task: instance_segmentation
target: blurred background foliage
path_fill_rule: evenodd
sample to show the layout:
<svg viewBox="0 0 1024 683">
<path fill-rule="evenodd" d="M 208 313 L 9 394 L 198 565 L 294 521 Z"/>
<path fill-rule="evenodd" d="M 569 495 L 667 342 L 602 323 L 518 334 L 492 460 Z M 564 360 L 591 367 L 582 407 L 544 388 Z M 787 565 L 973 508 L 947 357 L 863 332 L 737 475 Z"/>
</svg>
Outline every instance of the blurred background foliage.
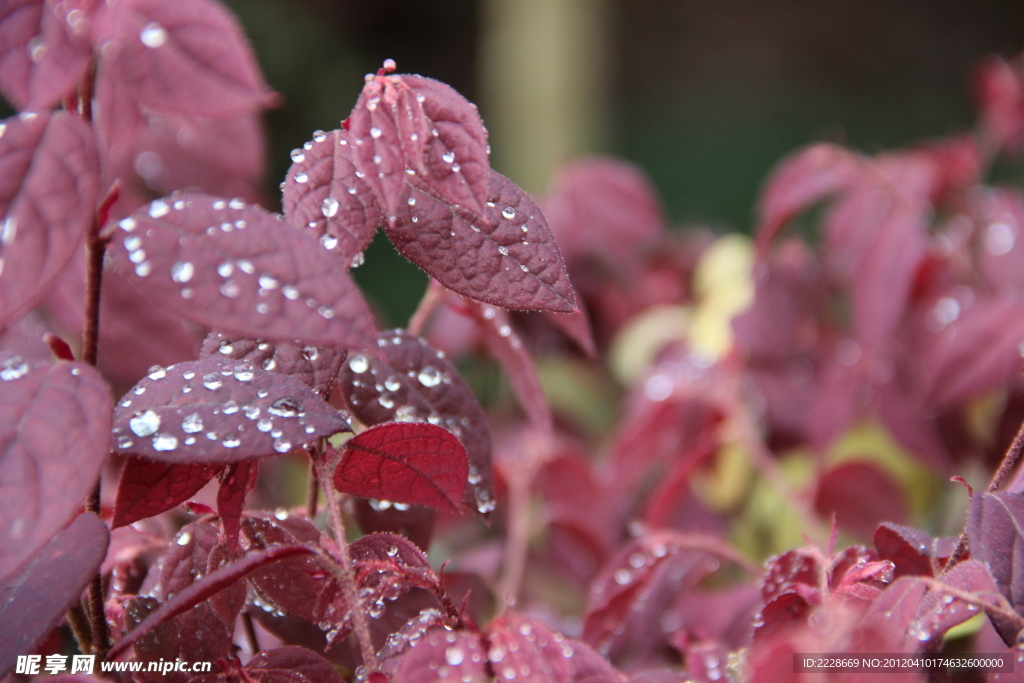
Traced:
<svg viewBox="0 0 1024 683">
<path fill-rule="evenodd" d="M 270 198 L 289 163 L 288 151 L 308 140 L 314 128 L 332 129 L 349 113 L 367 74 L 390 56 L 400 68 L 446 81 L 479 105 L 491 132 L 494 166 L 531 192 L 543 192 L 552 169 L 563 160 L 589 152 L 615 153 L 642 165 L 660 190 L 668 215 L 675 223 L 701 223 L 720 230 L 750 230 L 758 188 L 775 162 L 798 147 L 816 140 L 835 140 L 869 152 L 963 129 L 972 124 L 969 78 L 978 59 L 994 53 L 1009 57 L 1024 47 L 1024 3 L 1014 0 L 772 0 L 403 0 L 385 3 L 365 0 L 227 0 L 244 24 L 271 85 L 284 95 L 284 106 L 267 116 L 271 145 Z M 424 275 L 400 258 L 385 240 L 376 241 L 356 276 L 391 324 L 404 325 L 425 283 Z"/>
</svg>

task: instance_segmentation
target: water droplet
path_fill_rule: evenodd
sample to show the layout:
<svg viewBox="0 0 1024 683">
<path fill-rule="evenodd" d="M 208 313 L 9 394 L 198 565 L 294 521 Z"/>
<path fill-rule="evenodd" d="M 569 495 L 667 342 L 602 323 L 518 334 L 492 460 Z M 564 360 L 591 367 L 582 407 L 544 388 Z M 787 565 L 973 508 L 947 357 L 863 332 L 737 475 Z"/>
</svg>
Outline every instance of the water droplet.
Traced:
<svg viewBox="0 0 1024 683">
<path fill-rule="evenodd" d="M 351 357 L 348 362 L 349 368 L 355 373 L 365 373 L 369 368 L 369 363 L 367 358 L 359 353 Z"/>
<path fill-rule="evenodd" d="M 264 418 L 259 420 L 257 424 L 257 429 L 262 432 L 269 432 L 273 427 L 272 421 L 268 418 Z"/>
<path fill-rule="evenodd" d="M 451 163 L 455 161 L 455 154 L 451 151 L 442 154 L 442 159 L 447 163 Z"/>
<path fill-rule="evenodd" d="M 438 370 L 431 366 L 425 366 L 418 372 L 417 377 L 418 381 L 424 386 L 429 387 L 437 386 L 441 381 L 441 375 Z"/>
<path fill-rule="evenodd" d="M 156 433 L 159 428 L 161 421 L 160 417 L 154 410 L 147 410 L 144 412 L 138 413 L 130 419 L 129 424 L 130 429 L 136 436 L 143 437 L 150 436 Z"/>
<path fill-rule="evenodd" d="M 509 251 L 507 247 L 503 246 L 498 246 L 498 251 L 503 255 L 508 255 Z"/>
<path fill-rule="evenodd" d="M 147 375 L 149 379 L 156 380 L 166 377 L 166 370 L 158 366 L 153 366 Z"/>
<path fill-rule="evenodd" d="M 302 350 L 302 354 L 305 359 L 310 361 L 314 361 L 318 358 L 319 352 L 317 348 L 313 346 L 305 346 Z"/>
<path fill-rule="evenodd" d="M 221 409 L 224 415 L 231 415 L 238 412 L 239 408 L 238 404 L 231 399 L 223 404 Z"/>
<path fill-rule="evenodd" d="M 453 164 L 451 168 L 452 172 L 456 173 L 460 172 L 461 168 L 459 164 Z"/>
<path fill-rule="evenodd" d="M 305 155 L 301 149 L 296 148 L 291 151 L 290 156 L 293 162 L 297 163 L 301 163 L 305 159 Z"/>
<path fill-rule="evenodd" d="M 148 212 L 152 218 L 159 218 L 168 214 L 170 210 L 169 204 L 159 199 L 151 202 Z"/>
<path fill-rule="evenodd" d="M 299 293 L 297 289 L 293 286 L 289 285 L 285 285 L 282 289 L 282 293 L 287 299 L 291 300 L 295 300 L 299 297 Z"/>
<path fill-rule="evenodd" d="M 472 485 L 479 485 L 482 481 L 482 477 L 478 470 L 475 467 L 471 466 L 469 471 L 467 482 Z"/>
<path fill-rule="evenodd" d="M 210 390 L 216 390 L 222 386 L 221 376 L 217 372 L 212 372 L 205 375 L 203 379 L 203 385 Z"/>
<path fill-rule="evenodd" d="M 524 264 L 520 264 L 520 269 L 524 272 L 529 272 L 529 268 Z"/>
<path fill-rule="evenodd" d="M 511 335 L 511 330 L 510 326 L 506 325 L 502 325 L 499 329 L 499 335 L 503 337 L 507 337 Z"/>
<path fill-rule="evenodd" d="M 18 379 L 24 376 L 29 370 L 28 364 L 21 356 L 13 356 L 0 362 L 0 380 L 7 381 Z"/>
<path fill-rule="evenodd" d="M 262 363 L 262 367 L 264 370 L 271 371 L 275 370 L 277 367 L 277 361 L 273 358 L 266 358 Z"/>
<path fill-rule="evenodd" d="M 365 257 L 363 252 L 359 252 L 352 257 L 350 264 L 350 268 L 357 268 L 361 266 L 365 261 Z"/>
<path fill-rule="evenodd" d="M 278 287 L 280 283 L 274 276 L 269 273 L 262 273 L 258 279 L 258 283 L 261 288 L 268 289 L 273 289 Z"/>
<path fill-rule="evenodd" d="M 234 348 L 229 340 L 221 340 L 218 345 L 218 352 L 224 355 L 229 355 L 234 352 Z M 192 373 L 186 373 L 186 374 L 195 376 Z M 184 377 L 187 379 L 191 379 L 191 377 Z"/>
<path fill-rule="evenodd" d="M 180 261 L 172 265 L 171 274 L 173 280 L 178 283 L 186 283 L 190 281 L 194 274 L 194 267 L 192 263 L 185 261 Z"/>
<path fill-rule="evenodd" d="M 337 213 L 339 209 L 339 203 L 334 197 L 326 197 L 322 203 L 321 209 L 324 216 L 328 218 L 334 217 Z"/>
<path fill-rule="evenodd" d="M 294 178 L 295 182 L 300 183 L 305 183 L 308 181 L 308 177 L 306 173 L 300 172 L 295 175 Z"/>
<path fill-rule="evenodd" d="M 180 546 L 186 546 L 191 542 L 192 538 L 190 531 L 183 531 L 177 535 L 175 539 L 175 543 Z"/>
<path fill-rule="evenodd" d="M 613 575 L 613 578 L 617 584 L 622 585 L 626 585 L 631 580 L 632 576 L 629 570 L 623 568 L 615 571 Z"/>
<path fill-rule="evenodd" d="M 147 277 L 152 271 L 152 265 L 148 262 L 144 262 L 137 265 L 135 269 L 136 274 L 140 277 Z"/>
<path fill-rule="evenodd" d="M 220 291 L 222 295 L 228 298 L 236 298 L 241 292 L 241 287 L 235 280 L 226 280 L 220 287 Z"/>
<path fill-rule="evenodd" d="M 325 233 L 320 237 L 320 241 L 323 247 L 329 250 L 332 250 L 336 248 L 338 244 L 338 239 L 335 237 L 327 233 Z"/>
<path fill-rule="evenodd" d="M 182 430 L 187 433 L 196 433 L 201 432 L 204 428 L 203 423 L 198 413 L 192 413 L 183 419 L 181 426 Z"/>
<path fill-rule="evenodd" d="M 234 265 L 230 262 L 221 262 L 217 267 L 217 271 L 220 276 L 226 278 L 232 274 L 234 270 Z"/>
<path fill-rule="evenodd" d="M 511 207 L 505 207 L 501 212 L 503 217 L 510 220 L 514 218 L 516 214 L 515 210 Z"/>
<path fill-rule="evenodd" d="M 259 416 L 261 411 L 258 406 L 251 405 L 247 405 L 243 407 L 243 412 L 246 418 L 251 420 L 255 420 Z"/>
<path fill-rule="evenodd" d="M 372 138 L 376 139 L 380 137 L 382 133 L 382 132 L 379 128 L 375 127 L 371 127 L 370 130 L 370 134 Z"/>
<path fill-rule="evenodd" d="M 223 439 L 221 443 L 224 447 L 229 448 L 235 448 L 239 446 L 241 442 L 237 435 L 233 434 L 229 434 Z"/>
<path fill-rule="evenodd" d="M 313 136 L 313 140 L 316 142 L 323 142 L 326 138 L 326 134 L 323 130 L 319 130 L 314 131 Z"/>
<path fill-rule="evenodd" d="M 248 274 L 255 274 L 255 268 L 253 264 L 249 260 L 241 259 L 236 262 L 237 266 L 244 272 Z"/>
<path fill-rule="evenodd" d="M 142 244 L 142 238 L 138 236 L 128 236 L 123 243 L 126 250 L 133 251 L 139 249 Z M 7 244 L 12 240 L 4 239 L 0 239 L 3 243 Z"/>
<path fill-rule="evenodd" d="M 286 453 L 291 450 L 292 444 L 285 440 L 279 438 L 274 440 L 273 446 L 275 451 L 281 453 Z"/>
<path fill-rule="evenodd" d="M 298 415 L 300 411 L 300 407 L 297 401 L 289 397 L 276 400 L 268 409 L 269 413 L 276 416 L 287 417 L 294 417 Z"/>
<path fill-rule="evenodd" d="M 394 400 L 390 396 L 386 395 L 381 395 L 378 399 L 379 404 L 386 409 L 390 409 L 394 407 Z"/>
<path fill-rule="evenodd" d="M 127 435 L 122 435 L 118 437 L 117 446 L 121 449 L 126 449 L 132 447 L 134 443 Z"/>
<path fill-rule="evenodd" d="M 167 434 L 160 434 L 153 438 L 153 448 L 157 451 L 170 451 L 175 449 L 179 443 L 175 436 Z"/>
<path fill-rule="evenodd" d="M 140 40 L 146 46 L 153 49 L 158 48 L 165 44 L 168 37 L 167 31 L 157 22 L 150 22 L 144 28 L 140 34 Z"/>
<path fill-rule="evenodd" d="M 1016 239 L 1016 228 L 1008 222 L 998 221 L 990 224 L 987 228 L 984 235 L 984 244 L 987 251 L 992 255 L 999 256 L 1009 253 L 1014 247 Z"/>
<path fill-rule="evenodd" d="M 316 310 L 323 318 L 328 319 L 332 319 L 335 315 L 334 311 L 330 306 L 322 305 Z"/>
<path fill-rule="evenodd" d="M 387 390 L 392 392 L 397 391 L 402 387 L 401 383 L 395 376 L 389 376 L 385 382 L 385 386 Z"/>
<path fill-rule="evenodd" d="M 146 252 L 141 249 L 133 251 L 129 254 L 129 260 L 133 263 L 140 263 L 146 260 Z"/>
<path fill-rule="evenodd" d="M 497 312 L 495 308 L 491 306 L 484 307 L 483 316 L 486 319 L 491 319 L 495 318 Z"/>
<path fill-rule="evenodd" d="M 449 665 L 456 666 L 462 663 L 464 659 L 464 653 L 462 649 L 456 646 L 448 647 L 445 654 L 446 661 Z"/>
</svg>

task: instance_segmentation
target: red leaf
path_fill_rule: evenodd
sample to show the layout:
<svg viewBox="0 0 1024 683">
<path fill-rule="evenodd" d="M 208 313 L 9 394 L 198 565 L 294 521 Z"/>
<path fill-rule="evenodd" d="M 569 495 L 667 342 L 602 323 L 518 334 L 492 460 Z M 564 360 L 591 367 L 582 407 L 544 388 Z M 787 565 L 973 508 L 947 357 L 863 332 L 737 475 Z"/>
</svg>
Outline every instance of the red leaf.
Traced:
<svg viewBox="0 0 1024 683">
<path fill-rule="evenodd" d="M 243 680 L 258 683 L 344 683 L 345 679 L 340 675 L 331 662 L 307 648 L 296 646 L 286 646 L 258 653 L 242 669 Z M 217 683 L 240 680 L 230 673 L 218 675 L 206 675 L 193 678 L 190 683 Z"/>
<path fill-rule="evenodd" d="M 401 253 L 450 290 L 479 301 L 518 310 L 547 310 L 566 313 L 576 310 L 575 298 L 560 251 L 540 209 L 524 192 L 508 179 L 492 171 L 483 218 L 471 215 L 465 209 L 439 199 L 407 183 L 401 193 L 398 207 L 383 229 Z"/>
<path fill-rule="evenodd" d="M 254 488 L 258 474 L 258 461 L 253 460 L 230 463 L 225 467 L 221 474 L 221 481 L 217 496 L 217 511 L 221 521 L 224 534 L 228 548 L 233 551 L 237 549 L 241 515 L 244 508 L 245 499 L 249 492 Z"/>
<path fill-rule="evenodd" d="M 577 345 L 589 359 L 597 359 L 597 350 L 590 319 L 584 307 L 582 307 L 571 313 L 557 313 L 544 310 L 543 315 L 559 330 Z"/>
<path fill-rule="evenodd" d="M 334 474 L 334 484 L 337 490 L 361 496 L 408 504 L 425 505 L 447 511 L 460 512 L 468 474 L 468 464 L 465 449 L 455 436 L 443 428 L 429 424 L 396 422 L 373 426 L 345 443 L 341 460 Z"/>
<path fill-rule="evenodd" d="M 421 506 L 399 506 L 403 509 L 397 508 L 388 501 L 384 503 L 380 501 L 357 498 L 353 500 L 353 515 L 357 525 L 364 534 L 379 532 L 393 533 L 406 537 L 419 547 L 426 549 L 430 547 L 437 515 L 434 509 Z"/>
<path fill-rule="evenodd" d="M 171 4 L 158 0 L 126 0 L 112 6 L 97 32 L 97 40 L 104 42 L 103 55 L 114 77 L 123 82 L 143 105 L 160 113 L 177 113 L 189 116 L 221 117 L 242 111 L 256 109 L 271 102 L 273 97 L 263 79 L 249 45 L 237 21 L 224 6 L 211 0 L 179 0 Z"/>
<path fill-rule="evenodd" d="M 405 683 L 489 683 L 494 680 L 487 670 L 488 653 L 478 634 L 465 631 L 450 631 L 438 628 L 419 638 L 412 647 L 399 656 L 387 660 L 384 665 L 384 671 L 391 676 L 390 680 Z"/>
<path fill-rule="evenodd" d="M 348 430 L 347 421 L 306 385 L 294 378 L 253 368 L 249 362 L 210 358 L 204 360 L 156 369 L 119 403 L 113 431 L 118 452 L 176 464 L 234 462 L 250 458 L 289 452 L 293 447 Z"/>
<path fill-rule="evenodd" d="M 261 339 L 254 340 L 231 338 L 224 334 L 213 331 L 203 342 L 200 358 L 225 358 L 248 361 L 255 367 L 295 378 L 311 387 L 326 400 L 329 395 L 346 354 L 333 347 L 321 347 L 283 342 L 267 342 Z"/>
<path fill-rule="evenodd" d="M 350 119 L 349 130 L 355 145 L 355 163 L 377 195 L 388 215 L 393 215 L 399 206 L 407 169 L 412 172 L 412 180 L 448 204 L 461 206 L 472 214 L 483 216 L 488 187 L 489 162 L 486 131 L 475 107 L 448 85 L 431 79 L 413 75 L 377 76 L 365 85 Z"/>
<path fill-rule="evenodd" d="M 469 463 L 468 486 L 463 500 L 467 507 L 485 513 L 492 509 L 494 500 L 491 443 L 486 416 L 472 391 L 453 364 L 423 340 L 401 330 L 380 332 L 377 342 L 377 357 L 367 354 L 353 355 L 343 367 L 340 375 L 341 391 L 353 413 L 365 424 L 374 425 L 391 421 L 428 422 L 442 426 L 457 437 L 466 449 Z"/>
<path fill-rule="evenodd" d="M 374 324 L 358 289 L 346 273 L 339 271 L 337 261 L 316 240 L 259 207 L 202 195 L 180 195 L 158 200 L 119 223 L 123 234 L 112 240 L 110 252 L 115 263 L 129 281 L 159 305 L 199 324 L 247 337 L 337 345 L 365 346 L 372 344 Z"/>
<path fill-rule="evenodd" d="M 5 416 L 0 423 L 0 577 L 9 574 L 44 544 L 73 517 L 95 485 L 108 452 L 112 397 L 105 382 L 93 368 L 81 363 L 27 361 L 18 356 L 0 353 L 0 415 Z"/>
<path fill-rule="evenodd" d="M 864 539 L 871 538 L 877 526 L 883 522 L 904 523 L 909 513 L 908 505 L 902 490 L 889 474 L 873 463 L 865 461 L 854 461 L 841 464 L 824 473 L 819 479 L 814 505 L 823 519 L 829 519 L 834 514 L 839 527 Z"/>
<path fill-rule="evenodd" d="M 140 520 L 157 515 L 178 505 L 192 496 L 211 480 L 220 469 L 220 465 L 192 464 L 168 464 L 130 456 L 126 462 L 119 481 L 112 522 L 112 528 L 126 526 Z"/>
<path fill-rule="evenodd" d="M 0 8 L 0 91 L 19 110 L 37 110 L 49 108 L 74 87 L 85 71 L 91 51 L 88 42 L 83 36 L 87 29 L 89 21 L 83 10 L 73 6 L 81 3 L 53 3 L 48 0 L 12 0 Z"/>
<path fill-rule="evenodd" d="M 663 236 L 666 220 L 655 190 L 650 181 L 638 167 L 619 159 L 608 157 L 589 157 L 563 165 L 552 179 L 550 196 L 544 204 L 544 211 L 561 248 L 568 259 L 591 255 L 600 258 L 602 262 L 615 269 L 634 265 L 644 250 Z"/>
<path fill-rule="evenodd" d="M 286 176 L 283 194 L 284 215 L 292 225 L 311 229 L 328 250 L 337 254 L 346 268 L 368 246 L 379 224 L 383 222 L 382 211 L 372 190 L 356 171 L 350 137 L 345 130 L 335 130 L 328 133 L 319 132 L 300 149 L 292 150 L 293 163 Z"/>
<path fill-rule="evenodd" d="M 933 576 L 941 569 L 952 554 L 958 538 L 934 538 L 921 530 L 889 524 L 881 524 L 874 534 L 873 544 L 880 557 L 891 561 L 895 564 L 894 576 L 897 578 L 916 575 Z"/>
<path fill-rule="evenodd" d="M 258 603 L 263 609 L 279 612 L 305 622 L 312 623 L 316 621 L 314 608 L 329 571 L 318 556 L 297 556 L 266 565 L 251 572 L 248 576 L 249 583 L 258 598 Z M 241 543 L 244 550 L 249 553 L 275 547 L 300 544 L 319 545 L 320 533 L 309 521 L 297 517 L 287 516 L 283 519 L 268 515 L 263 517 L 243 516 L 241 523 Z"/>
<path fill-rule="evenodd" d="M 93 514 L 88 512 L 79 516 L 65 529 L 52 538 L 18 574 L 7 576 L 0 587 L 0 677 L 4 677 L 14 668 L 17 656 L 30 653 L 61 620 L 69 609 L 75 604 L 99 568 L 109 544 L 109 532 L 101 520 Z"/>
<path fill-rule="evenodd" d="M 1003 492 L 991 493 L 980 493 L 971 498 L 968 514 L 967 530 L 972 559 L 987 564 L 1001 592 L 1015 609 L 1024 608 L 1024 494 Z"/>
<path fill-rule="evenodd" d="M 55 114 L 26 114 L 0 121 L 0 215 L 4 215 L 0 228 L 0 328 L 40 300 L 53 280 L 72 255 L 84 231 L 93 218 L 98 189 L 98 162 L 92 130 L 75 115 L 63 112 Z"/>
<path fill-rule="evenodd" d="M 571 683 L 574 678 L 569 658 L 573 652 L 572 646 L 565 642 L 565 637 L 555 633 L 539 620 L 525 618 L 510 612 L 505 612 L 490 624 L 483 635 L 489 643 L 488 657 L 499 680 L 515 680 L 521 671 L 528 671 L 547 683 Z"/>
</svg>

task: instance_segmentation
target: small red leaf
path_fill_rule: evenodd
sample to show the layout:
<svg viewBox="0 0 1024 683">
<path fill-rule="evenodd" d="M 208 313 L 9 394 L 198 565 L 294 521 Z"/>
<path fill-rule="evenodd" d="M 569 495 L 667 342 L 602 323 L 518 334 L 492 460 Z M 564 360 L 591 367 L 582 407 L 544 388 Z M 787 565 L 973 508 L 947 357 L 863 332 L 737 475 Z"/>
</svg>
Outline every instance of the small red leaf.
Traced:
<svg viewBox="0 0 1024 683">
<path fill-rule="evenodd" d="M 189 116 L 219 117 L 258 108 L 274 99 L 263 79 L 249 45 L 237 21 L 224 6 L 211 0 L 179 0 L 171 4 L 157 0 L 126 0 L 113 5 L 98 32 L 98 39 L 104 42 L 103 56 L 114 76 L 128 87 L 144 106 L 161 113 L 177 113 Z"/>
<path fill-rule="evenodd" d="M 865 539 L 871 538 L 877 526 L 884 522 L 903 524 L 910 512 L 902 489 L 885 470 L 868 461 L 850 461 L 837 466 L 827 471 L 820 477 L 814 503 L 815 508 L 825 520 L 834 514 L 840 527 Z"/>
<path fill-rule="evenodd" d="M 312 237 L 259 207 L 246 205 L 240 199 L 226 200 L 203 195 L 180 195 L 157 200 L 120 222 L 122 234 L 112 240 L 110 251 L 116 265 L 131 283 L 164 308 L 203 325 L 247 337 L 337 345 L 367 346 L 372 344 L 374 324 L 360 292 L 346 273 L 339 271 L 337 260 Z"/>
<path fill-rule="evenodd" d="M 890 524 L 881 524 L 874 534 L 873 543 L 880 557 L 892 561 L 895 566 L 894 573 L 895 578 L 914 575 L 933 576 L 941 569 L 952 554 L 957 543 L 957 538 L 934 538 L 925 532 L 916 529 Z"/>
<path fill-rule="evenodd" d="M 70 607 L 79 600 L 82 593 L 99 568 L 106 552 L 109 541 L 109 533 L 103 522 L 93 514 L 87 512 L 77 518 L 65 529 L 52 538 L 20 573 L 6 577 L 0 587 L 0 677 L 4 677 L 14 668 L 17 656 L 31 652 L 60 621 Z"/>
<path fill-rule="evenodd" d="M 82 363 L 26 361 L 19 356 L 0 354 L 0 432 L 0 577 L 12 572 L 61 529 L 78 510 L 95 484 L 109 449 L 112 396 L 106 383 L 94 369 Z"/>
<path fill-rule="evenodd" d="M 0 91 L 19 110 L 36 110 L 49 108 L 71 89 L 85 72 L 91 50 L 83 35 L 87 30 L 89 21 L 82 9 L 73 9 L 66 6 L 80 3 L 53 3 L 48 0 L 16 0 L 4 3 L 0 11 Z"/>
<path fill-rule="evenodd" d="M 472 391 L 453 364 L 424 340 L 401 330 L 380 332 L 377 342 L 377 355 L 355 354 L 343 366 L 340 376 L 340 388 L 352 412 L 365 424 L 374 425 L 392 421 L 428 422 L 442 426 L 457 437 L 465 448 L 469 461 L 468 486 L 464 496 L 466 506 L 484 513 L 493 508 L 493 478 L 490 436 L 486 416 Z"/>
<path fill-rule="evenodd" d="M 329 571 L 317 556 L 297 556 L 266 565 L 251 572 L 248 576 L 249 584 L 264 607 L 312 624 L 316 621 L 314 608 Z M 275 547 L 299 544 L 319 545 L 320 533 L 309 521 L 297 517 L 287 516 L 283 519 L 268 515 L 264 517 L 244 516 L 241 522 L 241 543 L 244 550 L 249 553 Z"/>
<path fill-rule="evenodd" d="M 470 214 L 460 207 L 446 202 L 408 184 L 401 193 L 398 208 L 383 229 L 398 250 L 448 289 L 479 301 L 518 310 L 549 310 L 555 312 L 570 313 L 576 310 L 575 298 L 561 254 L 542 212 L 529 196 L 508 179 L 492 171 L 482 218 Z"/>
<path fill-rule="evenodd" d="M 370 498 L 384 499 L 394 502 L 429 506 L 458 513 L 463 510 L 462 500 L 468 474 L 468 463 L 465 449 L 455 436 L 443 428 L 429 424 L 396 422 L 378 425 L 365 430 L 345 444 L 341 460 L 334 474 L 334 485 L 340 491 Z"/>
<path fill-rule="evenodd" d="M 118 452 L 170 463 L 220 463 L 289 452 L 292 448 L 348 429 L 348 424 L 341 414 L 322 400 L 311 388 L 294 378 L 253 368 L 249 362 L 210 358 L 204 360 L 157 369 L 137 384 L 118 405 L 113 432 Z"/>
<path fill-rule="evenodd" d="M 244 360 L 264 370 L 290 376 L 308 385 L 326 399 L 329 395 L 346 353 L 335 348 L 280 342 L 267 342 L 261 339 L 253 340 L 232 338 L 222 333 L 213 332 L 204 341 L 200 355 L 201 359 L 211 357 Z"/>
<path fill-rule="evenodd" d="M 157 515 L 182 503 L 197 492 L 216 475 L 221 465 L 191 464 L 171 464 L 133 457 L 128 457 L 119 481 L 112 522 L 113 529 L 128 525 L 136 521 Z"/>
<path fill-rule="evenodd" d="M 385 662 L 385 671 L 391 676 L 390 681 L 406 683 L 489 683 L 495 679 L 488 672 L 488 653 L 478 634 L 465 631 L 450 631 L 443 629 L 436 629 L 419 638 L 412 647 L 400 655 Z"/>
<path fill-rule="evenodd" d="M 93 218 L 98 190 L 99 174 L 96 147 L 91 128 L 75 115 L 63 112 L 55 114 L 24 114 L 0 122 L 0 220 L 0 328 L 41 300 L 50 284 L 74 253 L 83 233 Z"/>
<path fill-rule="evenodd" d="M 489 164 L 486 132 L 475 107 L 448 85 L 431 79 L 413 75 L 377 76 L 365 85 L 349 121 L 349 129 L 355 148 L 355 163 L 377 195 L 388 215 L 394 214 L 401 201 L 400 197 L 407 170 L 411 172 L 413 181 L 449 204 L 459 205 L 474 215 L 483 217 L 488 185 Z"/>
<path fill-rule="evenodd" d="M 354 165 L 350 136 L 344 130 L 335 130 L 328 133 L 319 132 L 300 149 L 292 150 L 293 163 L 286 176 L 283 192 L 283 209 L 286 219 L 294 226 L 308 228 L 314 232 L 324 247 L 338 255 L 346 269 L 369 244 L 379 224 L 383 222 L 382 211 L 374 193 Z"/>
</svg>

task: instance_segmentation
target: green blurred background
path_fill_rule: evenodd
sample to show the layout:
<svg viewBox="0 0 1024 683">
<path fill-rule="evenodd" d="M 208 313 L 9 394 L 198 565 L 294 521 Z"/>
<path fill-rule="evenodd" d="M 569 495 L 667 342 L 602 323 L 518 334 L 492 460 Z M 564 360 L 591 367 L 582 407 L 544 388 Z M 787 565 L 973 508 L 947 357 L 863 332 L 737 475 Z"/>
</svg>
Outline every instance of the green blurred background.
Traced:
<svg viewBox="0 0 1024 683">
<path fill-rule="evenodd" d="M 445 80 L 477 104 L 491 132 L 494 166 L 531 192 L 542 192 L 554 165 L 586 151 L 619 154 L 645 167 L 659 189 L 672 222 L 701 223 L 720 229 L 749 230 L 758 188 L 774 163 L 801 144 L 829 138 L 869 152 L 967 128 L 974 122 L 969 79 L 977 60 L 993 53 L 1011 57 L 1024 47 L 1024 3 L 1019 0 L 432 0 L 228 0 L 249 33 L 270 84 L 285 96 L 285 105 L 268 116 L 272 155 L 268 188 L 274 188 L 289 164 L 288 151 L 308 140 L 314 128 L 333 129 L 353 106 L 366 72 L 375 71 L 386 57 L 396 59 L 399 69 Z M 380 239 L 355 275 L 392 324 L 404 324 L 426 280 Z"/>
</svg>

